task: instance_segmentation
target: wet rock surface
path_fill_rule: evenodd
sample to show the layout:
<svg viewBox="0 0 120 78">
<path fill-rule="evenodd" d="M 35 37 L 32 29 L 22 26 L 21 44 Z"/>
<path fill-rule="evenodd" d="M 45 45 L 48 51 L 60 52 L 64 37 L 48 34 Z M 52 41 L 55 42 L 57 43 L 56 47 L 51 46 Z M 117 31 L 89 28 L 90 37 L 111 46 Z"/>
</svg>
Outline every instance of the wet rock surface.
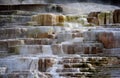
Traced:
<svg viewBox="0 0 120 78">
<path fill-rule="evenodd" d="M 61 3 L 61 1 L 53 0 L 55 1 L 49 0 L 35 0 L 37 1 L 29 0 L 25 0 L 27 1 L 21 0 L 11 1 L 1 1 L 2 3 L 6 3 L 10 4 L 11 2 L 15 5 L 0 5 L 0 78 L 98 78 L 119 78 L 120 76 L 120 27 L 120 11 L 119 7 L 104 5 L 98 5 L 94 3 L 76 3 L 70 3 L 75 2 L 70 0 L 69 4 L 68 0 L 63 1 L 67 4 L 37 4 L 40 3 Z M 88 7 L 92 8 L 94 4 L 98 9 L 88 9 Z M 75 9 L 81 7 L 84 9 Z M 77 1 L 79 0 L 74 0 Z"/>
</svg>

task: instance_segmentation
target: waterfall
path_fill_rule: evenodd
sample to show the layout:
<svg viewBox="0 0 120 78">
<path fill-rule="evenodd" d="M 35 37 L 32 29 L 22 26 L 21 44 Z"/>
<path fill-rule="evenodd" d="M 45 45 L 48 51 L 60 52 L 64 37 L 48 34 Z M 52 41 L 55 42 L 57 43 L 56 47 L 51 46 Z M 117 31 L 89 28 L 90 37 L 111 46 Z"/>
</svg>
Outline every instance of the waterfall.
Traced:
<svg viewBox="0 0 120 78">
<path fill-rule="evenodd" d="M 0 0 L 0 24 L 4 23 L 0 29 L 0 78 L 2 78 L 1 73 L 12 78 L 18 78 L 16 77 L 25 78 L 81 78 L 85 78 L 89 76 L 92 78 L 98 78 L 93 76 L 97 74 L 102 74 L 101 78 L 104 74 L 107 75 L 108 71 L 104 70 L 103 75 L 101 70 L 105 69 L 109 67 L 110 68 L 118 68 L 114 65 L 119 65 L 120 53 L 120 28 L 119 22 L 120 24 L 119 15 L 120 11 L 120 7 L 111 5 L 112 4 L 118 5 L 119 4 L 118 0 L 104 0 Z M 109 72 L 111 76 L 117 76 L 116 73 L 120 72 L 115 70 Z M 23 77 L 24 75 L 28 75 L 28 77 Z M 2 73 L 1 70 L 5 70 Z M 119 68 L 120 70 L 120 65 Z"/>
<path fill-rule="evenodd" d="M 53 55 L 52 50 L 50 45 L 44 45 L 42 46 L 43 54 L 46 55 L 47 54 L 48 55 L 52 55 L 52 53 Z"/>
</svg>

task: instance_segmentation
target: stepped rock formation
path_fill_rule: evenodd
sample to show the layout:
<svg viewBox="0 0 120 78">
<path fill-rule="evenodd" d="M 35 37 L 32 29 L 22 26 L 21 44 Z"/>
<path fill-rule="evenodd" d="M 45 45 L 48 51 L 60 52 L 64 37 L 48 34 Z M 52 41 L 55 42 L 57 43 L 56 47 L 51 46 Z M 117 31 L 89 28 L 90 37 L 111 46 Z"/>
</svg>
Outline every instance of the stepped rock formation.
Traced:
<svg viewBox="0 0 120 78">
<path fill-rule="evenodd" d="M 88 18 L 88 22 L 96 25 L 102 25 L 109 24 L 113 24 L 120 23 L 119 19 L 120 15 L 119 17 L 120 12 L 119 14 L 120 9 L 116 9 L 118 10 L 115 10 L 112 12 L 113 11 L 109 12 L 111 11 L 107 12 L 92 12 L 89 14 L 87 20 Z"/>
<path fill-rule="evenodd" d="M 64 15 L 60 15 L 48 14 L 37 14 L 39 15 L 35 15 L 32 17 L 32 21 L 37 22 L 38 25 L 45 26 L 51 26 L 58 25 L 65 22 L 66 18 Z"/>
<path fill-rule="evenodd" d="M 102 0 L 94 1 L 96 0 L 0 0 L 0 78 L 120 78 L 120 27 L 120 9 L 119 4 L 118 6 L 99 4 L 97 3 L 101 2 L 107 2 Z M 112 4 L 118 5 L 113 0 L 108 0 L 108 4 Z M 96 2 L 94 3 L 88 3 L 90 2 Z"/>
</svg>

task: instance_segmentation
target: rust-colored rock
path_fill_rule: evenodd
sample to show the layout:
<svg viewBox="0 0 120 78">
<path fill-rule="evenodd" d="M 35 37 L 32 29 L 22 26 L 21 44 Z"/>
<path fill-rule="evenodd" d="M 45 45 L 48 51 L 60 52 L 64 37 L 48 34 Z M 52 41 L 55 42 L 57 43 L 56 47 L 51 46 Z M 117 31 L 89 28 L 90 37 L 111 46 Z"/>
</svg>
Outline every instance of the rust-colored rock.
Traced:
<svg viewBox="0 0 120 78">
<path fill-rule="evenodd" d="M 92 23 L 96 25 L 99 25 L 98 16 L 98 14 L 101 12 L 91 12 L 88 16 L 88 18 L 87 19 L 89 23 Z"/>
<path fill-rule="evenodd" d="M 32 20 L 37 22 L 39 24 L 37 25 L 46 26 L 53 26 L 59 24 L 64 23 L 66 18 L 64 15 L 57 15 L 48 13 L 46 14 L 42 14 L 34 15 L 32 18 Z"/>
<path fill-rule="evenodd" d="M 42 72 L 46 72 L 48 68 L 52 67 L 55 62 L 54 58 L 40 58 L 38 62 L 38 70 Z"/>
<path fill-rule="evenodd" d="M 114 11 L 113 14 L 113 22 L 116 23 L 120 23 L 120 9 L 118 9 Z"/>
<path fill-rule="evenodd" d="M 84 45 L 83 50 L 85 55 L 86 54 L 98 54 L 103 52 L 102 49 L 102 47 L 103 49 L 102 44 L 98 43 L 87 43 L 87 45 Z"/>
<path fill-rule="evenodd" d="M 96 25 L 100 25 L 113 24 L 113 16 L 114 18 L 113 13 L 112 11 L 107 11 L 105 12 L 92 12 L 89 14 L 87 19 L 89 23 L 95 24 Z M 114 15 L 115 15 L 115 14 L 114 13 Z"/>
<path fill-rule="evenodd" d="M 74 45 L 64 45 L 62 46 L 63 48 L 63 52 L 65 52 L 67 54 L 75 54 L 74 46 L 75 47 Z"/>
<path fill-rule="evenodd" d="M 93 54 L 102 53 L 102 51 L 103 53 L 102 48 L 96 47 L 92 47 L 91 53 Z"/>
<path fill-rule="evenodd" d="M 65 22 L 66 18 L 64 15 L 57 15 L 56 17 L 57 23 L 61 23 Z"/>
<path fill-rule="evenodd" d="M 87 54 L 91 53 L 90 52 L 90 47 L 85 47 L 84 49 L 84 53 Z"/>
<path fill-rule="evenodd" d="M 119 38 L 116 38 L 120 35 L 116 33 L 116 36 L 114 33 L 110 32 L 102 32 L 99 36 L 99 41 L 102 42 L 105 48 L 119 48 L 120 46 L 119 44 L 120 42 Z"/>
</svg>

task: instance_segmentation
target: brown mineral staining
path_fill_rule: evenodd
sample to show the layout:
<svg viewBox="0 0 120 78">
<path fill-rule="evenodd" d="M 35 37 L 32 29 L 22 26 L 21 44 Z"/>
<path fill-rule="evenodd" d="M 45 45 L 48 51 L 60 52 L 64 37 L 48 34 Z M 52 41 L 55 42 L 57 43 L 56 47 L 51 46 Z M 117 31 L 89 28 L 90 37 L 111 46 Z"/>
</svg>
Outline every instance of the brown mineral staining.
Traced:
<svg viewBox="0 0 120 78">
<path fill-rule="evenodd" d="M 118 46 L 114 45 L 117 43 L 114 43 L 118 40 L 115 40 L 115 37 L 112 32 L 104 32 L 99 35 L 99 39 L 103 44 L 105 48 L 113 48 Z"/>
<path fill-rule="evenodd" d="M 63 2 L 59 0 L 35 0 L 30 1 L 26 4 L 26 0 L 21 0 L 21 4 L 9 5 L 0 5 L 0 62 L 0 78 L 7 78 L 5 77 L 12 78 L 109 78 L 120 77 L 117 73 L 119 74 L 120 63 L 119 59 L 120 55 L 120 30 L 119 26 L 120 20 L 120 9 L 113 10 L 107 11 L 106 8 L 108 7 L 104 7 L 105 9 L 104 11 L 100 10 L 103 5 L 95 12 L 91 12 L 91 9 L 87 9 L 86 13 L 82 12 L 85 10 L 84 8 L 89 7 L 88 4 L 89 4 L 93 7 L 94 5 L 90 3 L 85 4 L 83 8 L 77 6 L 83 6 L 84 3 L 68 3 L 62 4 L 52 4 L 55 1 Z M 43 3 L 47 1 L 51 3 L 49 4 L 39 4 L 39 1 Z M 7 68 L 4 72 L 3 67 Z M 66 0 L 69 1 L 77 1 L 75 0 Z M 36 3 L 33 4 L 31 3 L 35 1 Z M 13 0 L 8 1 L 15 2 Z M 18 11 L 22 9 L 24 11 Z M 99 6 L 97 3 L 96 7 Z M 69 8 L 67 6 L 70 4 Z M 113 9 L 115 7 L 110 7 Z M 7 0 L 3 0 L 7 2 Z M 93 10 L 97 10 L 94 8 Z"/>
<path fill-rule="evenodd" d="M 88 14 L 88 19 L 87 17 L 88 22 L 96 25 L 102 25 L 113 24 L 120 23 L 120 10 L 118 9 L 117 9 L 113 11 L 97 12 L 92 12 Z"/>
<path fill-rule="evenodd" d="M 42 58 L 44 59 L 39 59 L 38 64 L 38 70 L 42 72 L 46 72 L 48 68 L 52 67 L 55 62 L 55 60 L 51 58 Z"/>
<path fill-rule="evenodd" d="M 118 9 L 114 11 L 113 14 L 113 22 L 116 23 L 120 23 L 120 9 Z"/>
<path fill-rule="evenodd" d="M 65 22 L 66 18 L 64 15 L 58 15 L 47 13 L 48 14 L 43 14 L 33 15 L 32 20 L 36 22 L 37 22 L 38 25 L 45 26 L 55 26 L 59 24 L 59 25 Z"/>
<path fill-rule="evenodd" d="M 89 23 L 92 23 L 96 25 L 99 25 L 98 16 L 98 14 L 101 12 L 92 12 L 88 15 L 88 19 L 87 17 Z"/>
</svg>

